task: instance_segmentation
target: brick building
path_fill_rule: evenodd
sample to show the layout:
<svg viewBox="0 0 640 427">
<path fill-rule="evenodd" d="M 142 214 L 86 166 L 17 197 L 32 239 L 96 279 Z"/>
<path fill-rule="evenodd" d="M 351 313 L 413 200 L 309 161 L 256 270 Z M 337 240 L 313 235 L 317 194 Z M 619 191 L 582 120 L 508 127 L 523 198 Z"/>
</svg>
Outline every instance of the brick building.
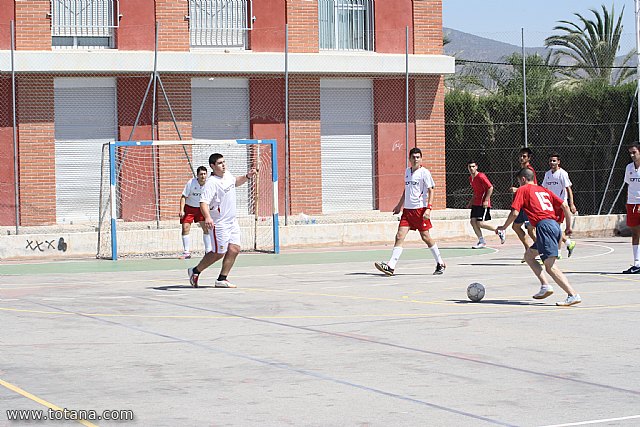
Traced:
<svg viewBox="0 0 640 427">
<path fill-rule="evenodd" d="M 442 54 L 441 0 L 0 0 L 0 225 L 15 225 L 15 175 L 18 179 L 20 226 L 96 221 L 102 143 L 110 140 L 151 139 L 178 140 L 171 112 L 183 139 L 277 138 L 281 177 L 285 171 L 285 84 L 288 88 L 288 206 L 284 206 L 285 179 L 280 179 L 280 212 L 317 214 L 353 210 L 391 210 L 399 197 L 406 156 L 405 134 L 409 134 L 408 147 L 421 147 L 438 186 L 435 207 L 445 208 L 445 167 L 443 74 L 453 72 L 454 60 Z M 160 181 L 161 217 L 174 219 L 177 198 L 186 177 L 168 174 Z M 157 111 L 151 115 L 151 102 L 143 103 L 154 61 L 157 22 L 157 66 L 172 112 L 157 94 Z M 18 170 L 14 172 L 11 60 L 11 21 L 15 22 L 15 76 Z M 409 48 L 409 113 L 405 108 L 405 49 Z M 284 52 L 288 45 L 288 82 L 284 73 Z M 409 117 L 408 132 L 405 126 L 405 115 Z"/>
</svg>

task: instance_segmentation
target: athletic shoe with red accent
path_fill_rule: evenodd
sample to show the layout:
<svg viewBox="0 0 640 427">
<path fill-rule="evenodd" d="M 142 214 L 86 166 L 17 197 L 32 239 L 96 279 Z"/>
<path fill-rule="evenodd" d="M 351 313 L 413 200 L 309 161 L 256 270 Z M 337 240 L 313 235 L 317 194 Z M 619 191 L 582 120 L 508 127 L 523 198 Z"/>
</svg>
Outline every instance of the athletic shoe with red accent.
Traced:
<svg viewBox="0 0 640 427">
<path fill-rule="evenodd" d="M 198 286 L 198 284 L 199 274 L 194 273 L 194 268 L 189 268 L 188 271 L 189 280 L 192 287 L 197 288 Z"/>
</svg>

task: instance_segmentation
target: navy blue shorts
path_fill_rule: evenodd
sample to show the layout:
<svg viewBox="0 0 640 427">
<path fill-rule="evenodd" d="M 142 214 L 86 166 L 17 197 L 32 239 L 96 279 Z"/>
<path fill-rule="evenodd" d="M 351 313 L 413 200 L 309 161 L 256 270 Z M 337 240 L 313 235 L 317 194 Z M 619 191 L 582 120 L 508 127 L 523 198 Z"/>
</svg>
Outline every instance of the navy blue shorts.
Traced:
<svg viewBox="0 0 640 427">
<path fill-rule="evenodd" d="M 514 222 L 516 224 L 524 224 L 522 223 L 528 222 L 528 218 L 524 210 L 520 210 L 518 215 Z"/>
<path fill-rule="evenodd" d="M 531 248 L 538 251 L 543 262 L 547 257 L 557 257 L 559 253 L 559 240 L 561 239 L 562 233 L 560 226 L 554 219 L 546 219 L 539 222 L 536 227 L 536 240 Z"/>
</svg>

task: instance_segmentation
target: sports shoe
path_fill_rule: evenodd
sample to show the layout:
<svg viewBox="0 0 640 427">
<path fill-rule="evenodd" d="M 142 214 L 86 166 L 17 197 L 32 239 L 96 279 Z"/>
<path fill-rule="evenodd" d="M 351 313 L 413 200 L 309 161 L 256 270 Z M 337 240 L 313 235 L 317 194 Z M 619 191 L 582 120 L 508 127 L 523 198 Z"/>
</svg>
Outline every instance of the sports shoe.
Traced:
<svg viewBox="0 0 640 427">
<path fill-rule="evenodd" d="M 622 273 L 625 274 L 636 274 L 640 273 L 640 267 L 638 266 L 632 266 L 628 269 L 623 271 Z"/>
<path fill-rule="evenodd" d="M 434 275 L 440 275 L 444 274 L 445 268 L 446 270 L 446 265 L 444 264 L 437 264 L 436 268 L 433 274 Z"/>
<path fill-rule="evenodd" d="M 191 259 L 191 253 L 189 252 L 183 252 L 182 258 L 185 259 Z"/>
<path fill-rule="evenodd" d="M 562 254 L 561 256 L 560 250 L 558 253 L 557 260 L 561 260 L 562 258 Z"/>
<path fill-rule="evenodd" d="M 500 239 L 501 244 L 504 244 L 506 240 L 506 233 L 503 229 L 502 231 L 498 231 L 498 233 L 497 233 Z"/>
<path fill-rule="evenodd" d="M 472 249 L 478 249 L 486 247 L 486 243 L 482 241 L 478 241 L 478 243 L 476 245 L 472 246 Z"/>
<path fill-rule="evenodd" d="M 218 288 L 236 288 L 236 285 L 235 285 L 231 283 L 227 280 L 226 279 L 224 280 L 216 280 L 215 283 L 215 287 Z"/>
<path fill-rule="evenodd" d="M 553 294 L 553 289 L 551 285 L 542 285 L 539 291 L 534 295 L 533 296 L 534 299 L 543 299 Z"/>
<path fill-rule="evenodd" d="M 556 302 L 557 307 L 558 306 L 570 306 L 575 305 L 581 303 L 581 298 L 579 294 L 578 294 L 571 296 L 567 296 L 567 298 L 563 301 Z"/>
<path fill-rule="evenodd" d="M 189 280 L 192 287 L 197 288 L 198 286 L 198 284 L 199 274 L 196 274 L 193 272 L 194 268 L 189 268 L 188 271 Z"/>
<path fill-rule="evenodd" d="M 571 257 L 576 245 L 576 242 L 574 241 L 572 241 L 571 244 L 567 245 L 567 249 L 568 255 L 566 256 Z"/>
<path fill-rule="evenodd" d="M 394 274 L 394 269 L 389 267 L 386 262 L 375 262 L 374 264 L 377 269 L 385 274 L 389 276 L 393 276 Z"/>
</svg>

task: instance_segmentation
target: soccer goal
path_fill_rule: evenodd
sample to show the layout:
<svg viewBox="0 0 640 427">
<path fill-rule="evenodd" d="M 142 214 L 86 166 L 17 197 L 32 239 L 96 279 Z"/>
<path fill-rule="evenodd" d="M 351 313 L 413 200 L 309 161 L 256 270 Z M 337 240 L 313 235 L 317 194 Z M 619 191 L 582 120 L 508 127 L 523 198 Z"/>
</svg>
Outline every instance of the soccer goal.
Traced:
<svg viewBox="0 0 640 427">
<path fill-rule="evenodd" d="M 248 140 L 135 141 L 116 141 L 104 145 L 102 153 L 102 165 L 100 197 L 97 258 L 116 260 L 120 257 L 142 256 L 151 257 L 177 257 L 182 251 L 181 228 L 179 221 L 180 199 L 184 186 L 189 179 L 193 178 L 198 167 L 204 165 L 211 174 L 208 162 L 209 154 L 220 153 L 225 157 L 228 170 L 235 176 L 242 176 L 252 167 L 259 171 L 249 182 L 237 188 L 237 207 L 242 239 L 242 250 L 279 253 L 278 222 L 278 185 L 276 140 Z M 202 229 L 196 224 L 192 224 L 191 231 L 192 252 L 203 254 Z"/>
</svg>

